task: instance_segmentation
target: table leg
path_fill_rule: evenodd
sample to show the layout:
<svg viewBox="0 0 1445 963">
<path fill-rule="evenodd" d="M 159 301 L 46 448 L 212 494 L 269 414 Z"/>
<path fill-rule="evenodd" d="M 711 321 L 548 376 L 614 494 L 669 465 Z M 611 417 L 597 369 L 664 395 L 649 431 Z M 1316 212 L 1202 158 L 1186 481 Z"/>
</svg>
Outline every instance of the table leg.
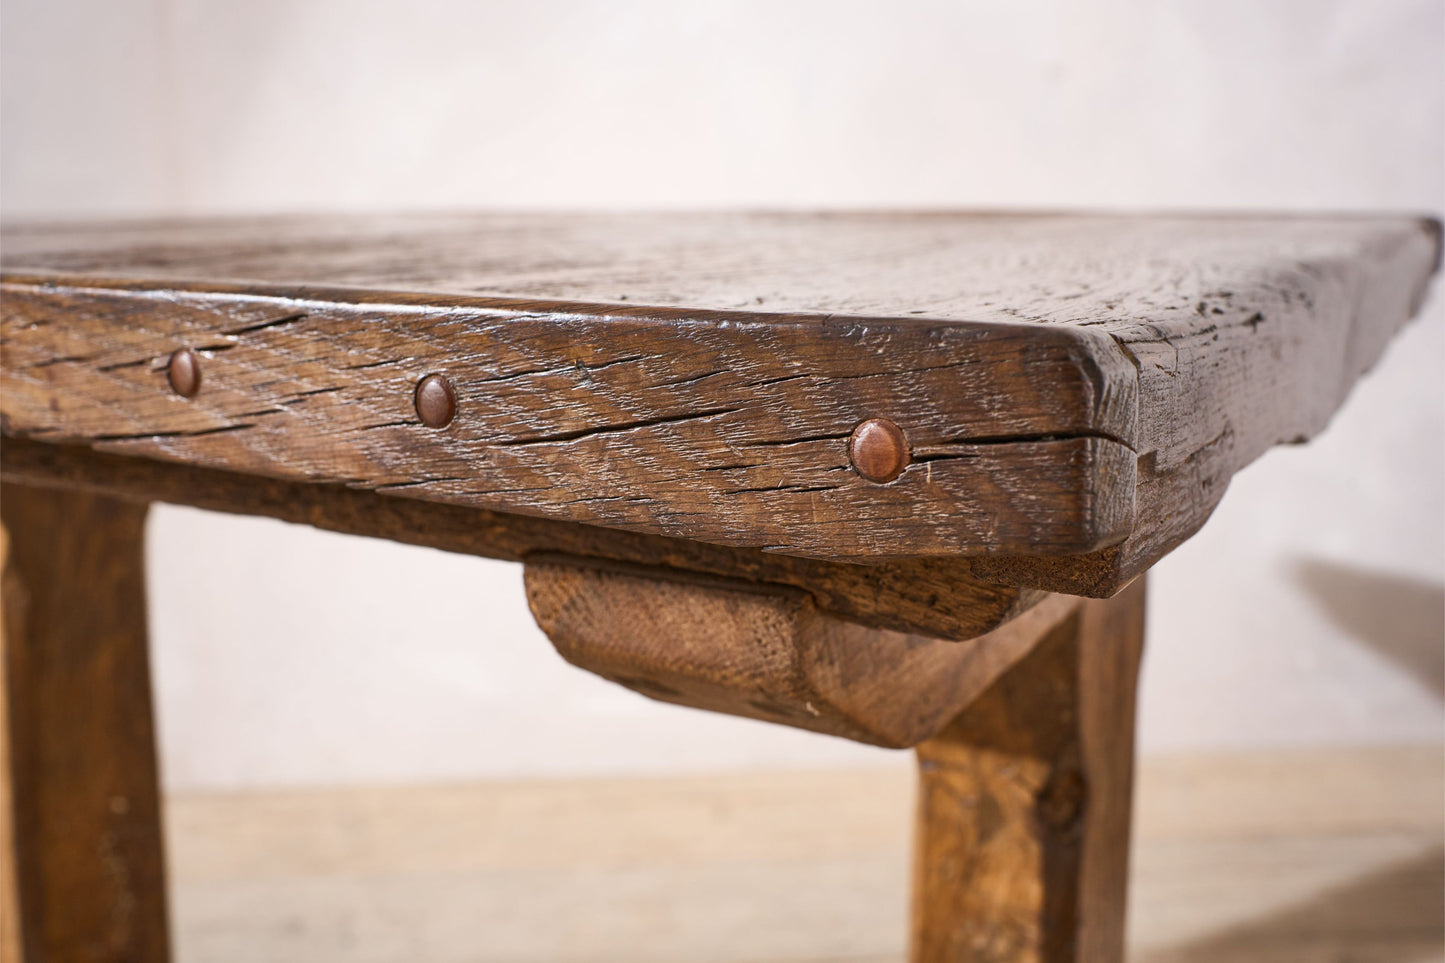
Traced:
<svg viewBox="0 0 1445 963">
<path fill-rule="evenodd" d="M 1016 664 L 934 738 L 919 744 L 920 787 L 913 904 L 912 958 L 914 962 L 971 961 L 978 963 L 1117 963 L 1122 960 L 1133 763 L 1135 687 L 1143 636 L 1144 588 L 1142 578 L 1111 600 L 1083 602 L 1072 616 L 1050 630 L 1028 656 Z"/>
<path fill-rule="evenodd" d="M 0 553 L 5 561 L 0 586 L 3 657 L 0 661 L 0 788 L 5 808 L 0 841 L 0 957 L 5 961 L 164 961 L 168 954 L 163 852 L 147 651 L 143 546 L 146 506 L 88 494 L 5 485 L 0 491 Z"/>
</svg>

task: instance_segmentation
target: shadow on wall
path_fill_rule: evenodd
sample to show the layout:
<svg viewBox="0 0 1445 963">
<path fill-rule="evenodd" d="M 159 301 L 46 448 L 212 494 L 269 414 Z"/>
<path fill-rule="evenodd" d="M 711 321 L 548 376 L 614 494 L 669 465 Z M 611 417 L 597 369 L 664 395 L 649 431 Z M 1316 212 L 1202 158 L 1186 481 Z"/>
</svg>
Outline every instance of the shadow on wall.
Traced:
<svg viewBox="0 0 1445 963">
<path fill-rule="evenodd" d="M 1296 559 L 1291 576 L 1343 632 L 1400 667 L 1445 701 L 1445 586 L 1402 576 L 1365 569 L 1316 558 Z"/>
<path fill-rule="evenodd" d="M 1374 963 L 1408 963 L 1440 958 L 1445 940 L 1445 849 L 1434 848 L 1418 856 L 1403 860 L 1329 890 L 1270 916 L 1208 935 L 1184 945 L 1142 954 L 1132 963 L 1273 963 L 1277 961 L 1370 961 Z"/>
</svg>

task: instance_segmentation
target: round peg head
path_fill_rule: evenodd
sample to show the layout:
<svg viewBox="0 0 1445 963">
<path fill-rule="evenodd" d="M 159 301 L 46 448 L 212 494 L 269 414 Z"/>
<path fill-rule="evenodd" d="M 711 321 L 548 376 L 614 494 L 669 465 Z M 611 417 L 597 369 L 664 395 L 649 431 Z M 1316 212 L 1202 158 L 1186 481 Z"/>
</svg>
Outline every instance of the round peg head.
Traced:
<svg viewBox="0 0 1445 963">
<path fill-rule="evenodd" d="M 442 428 L 448 425 L 455 417 L 457 406 L 456 397 L 452 384 L 445 376 L 438 374 L 429 374 L 420 380 L 416 388 L 414 398 L 415 409 L 422 423 L 431 428 Z"/>
<path fill-rule="evenodd" d="M 192 398 L 197 394 L 201 383 L 201 371 L 198 357 L 189 348 L 176 350 L 171 356 L 167 365 L 167 377 L 170 385 L 177 394 L 186 398 Z"/>
<path fill-rule="evenodd" d="M 849 457 L 855 469 L 862 476 L 870 481 L 882 484 L 896 479 L 909 464 L 910 454 L 906 437 L 900 428 L 891 421 L 876 418 L 864 421 L 856 427 L 849 441 Z"/>
</svg>

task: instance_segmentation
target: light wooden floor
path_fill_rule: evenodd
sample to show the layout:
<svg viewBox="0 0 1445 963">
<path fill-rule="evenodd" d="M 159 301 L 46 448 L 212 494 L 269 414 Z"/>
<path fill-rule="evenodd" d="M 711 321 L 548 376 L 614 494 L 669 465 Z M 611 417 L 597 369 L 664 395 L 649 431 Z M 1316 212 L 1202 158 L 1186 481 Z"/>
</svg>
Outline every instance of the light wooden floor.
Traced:
<svg viewBox="0 0 1445 963">
<path fill-rule="evenodd" d="M 181 963 L 529 961 L 900 961 L 903 953 L 912 788 L 911 770 L 902 766 L 864 770 L 175 797 L 167 800 L 176 942 Z M 1440 747 L 1147 759 L 1140 774 L 1130 931 L 1133 963 L 1434 963 L 1445 957 L 1445 768 Z"/>
</svg>

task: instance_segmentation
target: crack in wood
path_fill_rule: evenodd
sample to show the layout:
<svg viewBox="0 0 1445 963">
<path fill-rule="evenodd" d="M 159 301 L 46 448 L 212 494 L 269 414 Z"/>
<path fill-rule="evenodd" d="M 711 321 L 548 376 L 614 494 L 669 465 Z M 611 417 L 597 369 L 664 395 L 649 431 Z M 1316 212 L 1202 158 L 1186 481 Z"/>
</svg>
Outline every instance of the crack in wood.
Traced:
<svg viewBox="0 0 1445 963">
<path fill-rule="evenodd" d="M 95 435 L 91 436 L 86 440 L 99 444 L 103 443 L 130 442 L 157 439 L 176 438 L 195 438 L 225 433 L 243 431 L 255 427 L 254 422 L 203 429 Z"/>
<path fill-rule="evenodd" d="M 603 435 L 630 432 L 640 429 L 705 420 L 737 413 L 746 409 L 742 407 L 706 409 L 675 416 L 665 416 L 553 434 L 524 438 L 489 442 L 492 447 L 516 447 L 557 444 Z"/>
<path fill-rule="evenodd" d="M 231 329 L 223 329 L 221 333 L 236 336 L 286 326 L 297 323 L 307 318 L 308 314 L 304 312 L 300 312 Z"/>
</svg>

